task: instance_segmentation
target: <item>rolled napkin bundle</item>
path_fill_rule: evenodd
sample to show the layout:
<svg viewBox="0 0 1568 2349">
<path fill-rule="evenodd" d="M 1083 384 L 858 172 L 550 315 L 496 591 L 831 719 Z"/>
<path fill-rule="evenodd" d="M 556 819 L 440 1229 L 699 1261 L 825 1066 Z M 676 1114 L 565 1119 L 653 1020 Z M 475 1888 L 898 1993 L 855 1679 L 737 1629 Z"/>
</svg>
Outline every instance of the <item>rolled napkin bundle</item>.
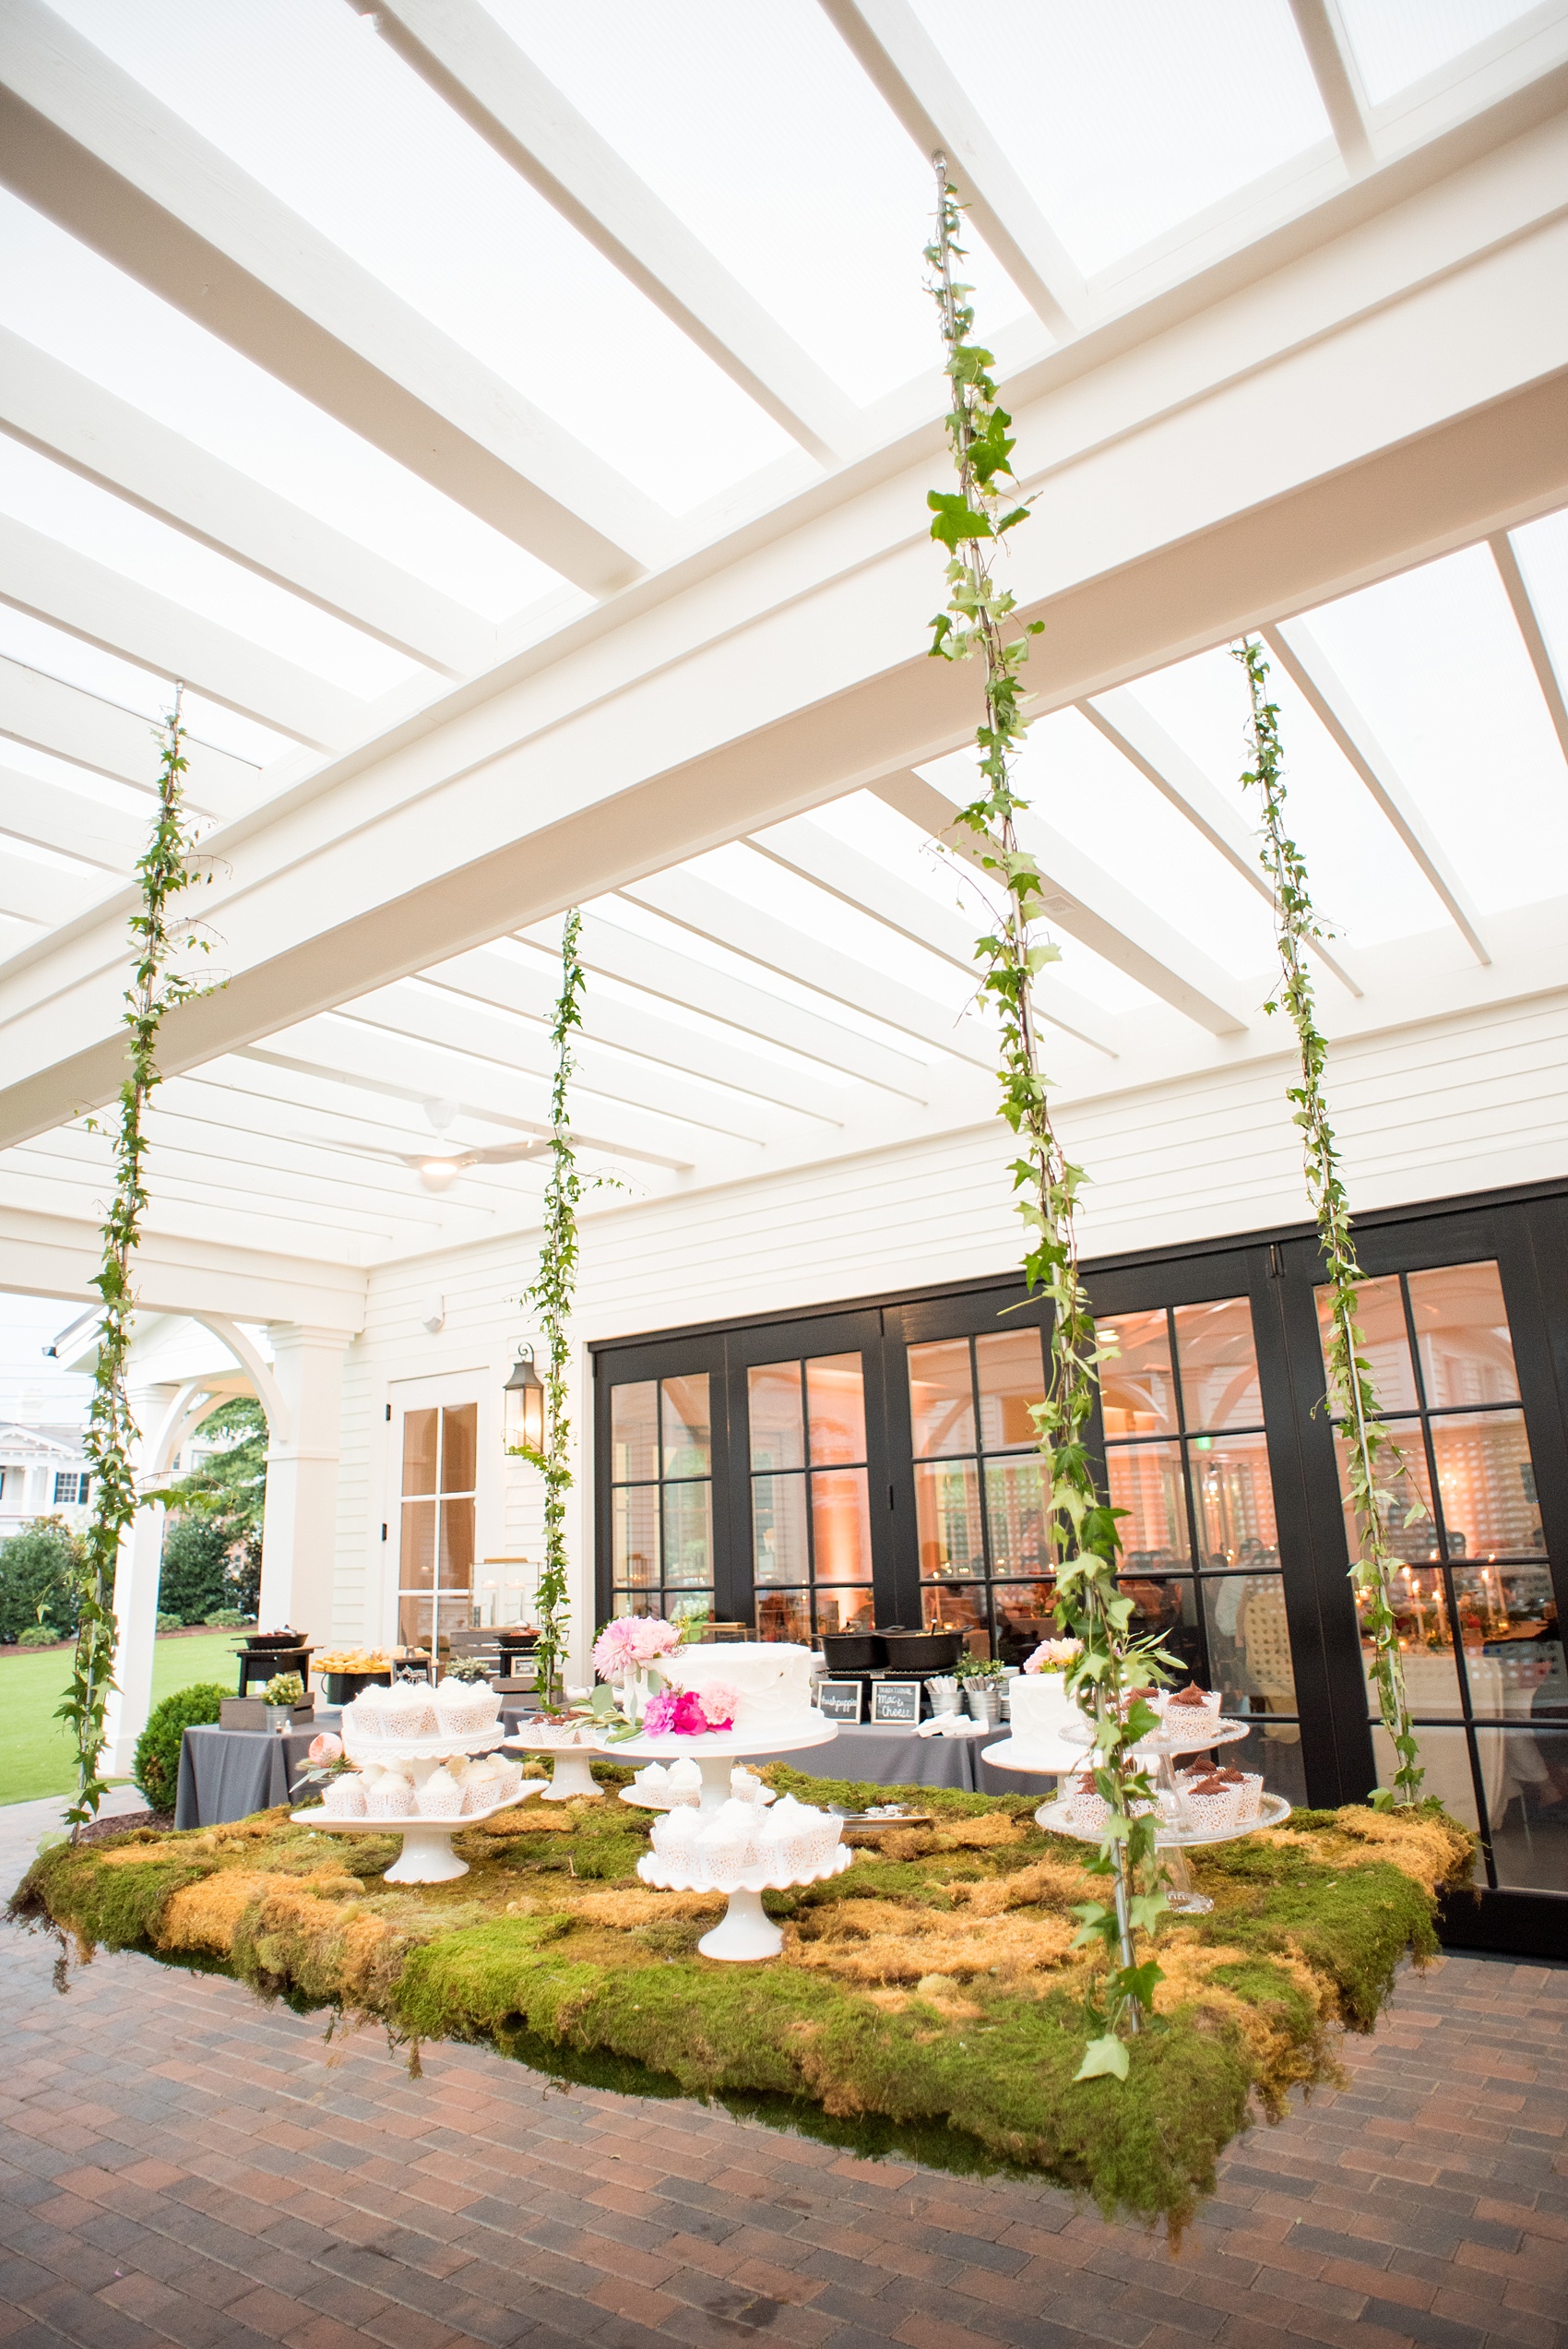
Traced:
<svg viewBox="0 0 1568 2349">
<path fill-rule="evenodd" d="M 366 1790 L 366 1816 L 388 1818 L 411 1816 L 415 1810 L 414 1791 L 411 1781 L 401 1772 L 392 1769 L 383 1769 Z"/>
<path fill-rule="evenodd" d="M 457 1818 L 463 1810 L 464 1787 L 445 1766 L 438 1766 L 417 1790 L 417 1806 L 421 1815 L 440 1818 Z"/>
<path fill-rule="evenodd" d="M 356 1772 L 338 1773 L 327 1781 L 323 1792 L 323 1807 L 331 1816 L 344 1818 L 363 1818 L 366 1814 L 366 1788 L 364 1779 Z"/>
<path fill-rule="evenodd" d="M 441 1682 L 434 1694 L 434 1709 L 439 1734 L 464 1736 L 479 1735 L 494 1726 L 499 1713 L 500 1695 L 485 1682 L 466 1682 L 446 1678 Z"/>
</svg>

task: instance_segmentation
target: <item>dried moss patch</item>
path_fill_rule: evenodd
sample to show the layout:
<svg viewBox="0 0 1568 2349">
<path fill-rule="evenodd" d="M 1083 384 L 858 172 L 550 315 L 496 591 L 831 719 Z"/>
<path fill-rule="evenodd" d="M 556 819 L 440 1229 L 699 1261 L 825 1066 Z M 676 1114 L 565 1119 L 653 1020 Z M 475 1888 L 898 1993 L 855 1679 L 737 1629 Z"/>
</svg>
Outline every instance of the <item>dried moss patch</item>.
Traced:
<svg viewBox="0 0 1568 2349">
<path fill-rule="evenodd" d="M 1092 1961 L 1074 1948 L 1074 1903 L 1095 1893 L 1078 1848 L 1035 1828 L 1030 1801 L 909 1790 L 936 1820 L 885 1838 L 831 1882 L 766 1898 L 786 1933 L 779 1961 L 739 1968 L 705 1960 L 695 1946 L 723 1905 L 716 1896 L 654 1892 L 636 1877 L 647 1821 L 614 1798 L 625 1772 L 609 1767 L 598 1795 L 554 1807 L 528 1803 L 457 1838 L 470 1874 L 445 1886 L 388 1887 L 395 1836 L 332 1837 L 273 1811 L 223 1829 L 178 1835 L 149 1830 L 42 1856 L 18 1891 L 13 1913 L 54 1926 L 79 1950 L 139 1947 L 175 1963 L 215 1965 L 269 1995 L 381 2020 L 403 2038 L 473 2038 L 546 2068 L 647 2093 L 696 2093 L 872 2150 L 897 2150 L 961 2169 L 992 2166 L 1043 2173 L 1113 2209 L 1182 2224 L 1212 2184 L 1218 2155 L 1252 2113 L 1278 2114 L 1292 2087 L 1334 2079 L 1338 2032 L 1371 2029 L 1403 1954 L 1432 1950 L 1434 1898 L 1469 1872 L 1470 1839 L 1431 1806 L 1413 1816 L 1297 1813 L 1289 1829 L 1194 1855 L 1214 1912 L 1166 1925 L 1157 2026 L 1134 2045 L 1129 2081 L 1077 2083 Z M 775 1768 L 768 1776 L 808 1798 L 860 1808 L 887 1791 Z"/>
</svg>

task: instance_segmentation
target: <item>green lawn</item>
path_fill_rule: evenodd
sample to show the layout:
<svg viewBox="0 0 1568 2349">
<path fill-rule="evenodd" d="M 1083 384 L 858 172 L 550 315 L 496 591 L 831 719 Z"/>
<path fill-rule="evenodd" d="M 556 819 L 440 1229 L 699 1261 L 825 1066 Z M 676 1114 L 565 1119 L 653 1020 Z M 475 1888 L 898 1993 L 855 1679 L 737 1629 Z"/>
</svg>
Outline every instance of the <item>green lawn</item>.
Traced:
<svg viewBox="0 0 1568 2349">
<path fill-rule="evenodd" d="M 0 1806 L 71 1792 L 76 1782 L 66 1725 L 52 1718 L 69 1681 L 71 1650 L 57 1648 L 18 1656 L 0 1657 Z M 196 1637 L 166 1635 L 155 1642 L 153 1702 L 196 1682 L 217 1682 L 229 1690 L 236 1687 L 235 1632 L 216 1631 Z"/>
</svg>

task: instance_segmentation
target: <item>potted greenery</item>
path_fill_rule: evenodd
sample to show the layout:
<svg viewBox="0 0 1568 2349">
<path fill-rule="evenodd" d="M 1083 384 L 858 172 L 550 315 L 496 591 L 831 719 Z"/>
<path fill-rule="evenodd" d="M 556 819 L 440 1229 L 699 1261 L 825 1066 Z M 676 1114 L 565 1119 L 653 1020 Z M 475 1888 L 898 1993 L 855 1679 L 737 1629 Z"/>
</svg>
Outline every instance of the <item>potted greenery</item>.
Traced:
<svg viewBox="0 0 1568 2349">
<path fill-rule="evenodd" d="M 267 1725 L 269 1732 L 280 1734 L 287 1732 L 293 1724 L 296 1711 L 305 1708 L 305 1693 L 301 1675 L 291 1672 L 274 1675 L 264 1687 L 263 1699 L 267 1711 Z"/>
<path fill-rule="evenodd" d="M 980 1658 L 967 1651 L 957 1659 L 953 1675 L 961 1687 L 969 1714 L 975 1721 L 992 1726 L 998 1722 L 1004 1671 L 1001 1662 Z"/>
</svg>

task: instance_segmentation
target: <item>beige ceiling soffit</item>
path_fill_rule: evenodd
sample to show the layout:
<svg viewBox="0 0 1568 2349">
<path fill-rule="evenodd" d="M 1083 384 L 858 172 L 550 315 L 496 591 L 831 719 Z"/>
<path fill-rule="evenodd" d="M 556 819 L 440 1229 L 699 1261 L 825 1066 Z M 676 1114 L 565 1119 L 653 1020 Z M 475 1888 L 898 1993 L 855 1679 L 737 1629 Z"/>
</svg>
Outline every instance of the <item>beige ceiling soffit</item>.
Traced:
<svg viewBox="0 0 1568 2349">
<path fill-rule="evenodd" d="M 1404 782 L 1305 624 L 1293 619 L 1288 626 L 1269 626 L 1261 630 L 1264 639 L 1313 709 L 1430 882 L 1479 963 L 1487 965 L 1492 960 L 1480 934 L 1479 912 Z"/>
<path fill-rule="evenodd" d="M 0 177 L 24 200 L 290 387 L 586 590 L 606 596 L 666 557 L 676 537 L 671 519 L 539 409 L 274 197 L 37 0 L 11 0 L 0 16 Z"/>
<path fill-rule="evenodd" d="M 881 95 L 922 154 L 944 153 L 951 180 L 989 246 L 1045 325 L 1059 339 L 1070 338 L 1090 320 L 1091 304 L 1085 280 L 906 0 L 820 0 L 821 6 Z"/>
<path fill-rule="evenodd" d="M 358 737 L 369 705 L 330 683 L 18 521 L 0 515 L 0 600 L 169 680 L 181 679 L 209 698 L 313 748 L 329 752 Z"/>
<path fill-rule="evenodd" d="M 1291 13 L 1338 149 L 1348 170 L 1356 175 L 1371 168 L 1375 159 L 1368 121 L 1368 107 L 1356 62 L 1336 0 L 1289 0 Z"/>
<path fill-rule="evenodd" d="M 67 762 L 150 793 L 156 789 L 159 767 L 156 721 L 25 665 L 0 656 L 0 734 L 47 752 Z M 259 797 L 260 770 L 244 760 L 186 736 L 186 802 L 200 812 L 230 819 L 246 813 Z"/>
<path fill-rule="evenodd" d="M 1033 814 L 1021 817 L 1017 828 L 1020 844 L 1035 856 L 1041 874 L 1044 908 L 1050 922 L 1091 948 L 1179 1012 L 1218 1038 L 1245 1034 L 1249 1024 L 1233 982 L 1111 876 Z M 880 780 L 869 788 L 936 838 L 952 838 L 959 809 L 946 794 L 909 769 Z M 960 853 L 971 853 L 962 835 L 953 841 Z"/>
<path fill-rule="evenodd" d="M 590 125 L 476 0 L 380 0 L 374 9 L 350 0 L 386 42 L 457 114 L 810 454 L 827 466 L 836 464 L 865 437 L 855 407 L 826 375 Z"/>
<path fill-rule="evenodd" d="M 1504 532 L 1491 537 L 1489 543 L 1533 667 L 1564 757 L 1568 760 L 1568 707 L 1565 703 L 1563 687 L 1544 637 L 1538 614 L 1509 535 Z"/>
<path fill-rule="evenodd" d="M 464 679 L 493 663 L 496 631 L 491 624 L 12 333 L 0 327 L 0 429 L 260 576 L 449 677 Z"/>
<path fill-rule="evenodd" d="M 978 984 L 980 973 L 974 948 L 980 927 L 989 924 L 992 915 L 983 903 L 976 908 L 973 926 L 918 889 L 884 872 L 872 859 L 862 856 L 806 818 L 795 818 L 764 835 L 749 835 L 747 844 L 959 969 L 971 984 Z M 1051 973 L 1041 973 L 1036 983 L 1036 1007 L 1051 1023 L 1112 1058 L 1117 1056 L 1107 1017 Z"/>
<path fill-rule="evenodd" d="M 1210 843 L 1273 910 L 1275 892 L 1259 862 L 1259 840 L 1208 779 L 1129 689 L 1118 688 L 1075 705 L 1078 709 Z M 1319 943 L 1310 950 L 1355 997 L 1364 992 L 1349 972 Z"/>
</svg>

